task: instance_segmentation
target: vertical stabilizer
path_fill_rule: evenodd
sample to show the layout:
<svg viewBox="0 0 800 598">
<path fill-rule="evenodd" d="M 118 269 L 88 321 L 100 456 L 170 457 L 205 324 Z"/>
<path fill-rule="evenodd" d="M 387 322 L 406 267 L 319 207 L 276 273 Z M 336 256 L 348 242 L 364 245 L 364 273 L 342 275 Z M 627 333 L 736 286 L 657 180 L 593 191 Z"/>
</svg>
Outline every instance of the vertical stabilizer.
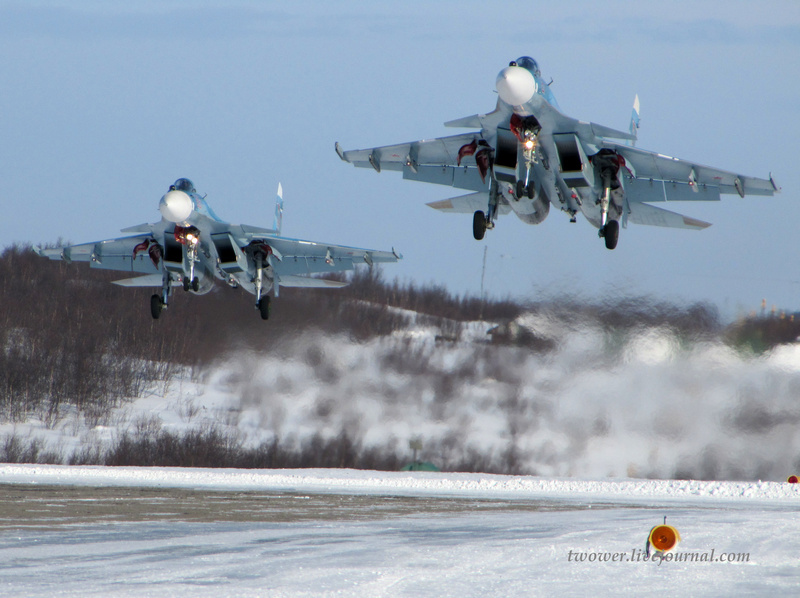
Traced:
<svg viewBox="0 0 800 598">
<path fill-rule="evenodd" d="M 280 182 L 278 186 L 273 227 L 277 235 L 281 234 L 282 221 L 282 217 L 284 206 L 283 201 L 282 186 Z"/>
<path fill-rule="evenodd" d="M 636 145 L 636 139 L 635 139 L 638 135 L 638 131 L 640 124 L 640 104 L 638 94 L 635 97 L 633 107 L 631 121 L 629 131 L 635 138 L 630 143 L 631 147 Z"/>
</svg>

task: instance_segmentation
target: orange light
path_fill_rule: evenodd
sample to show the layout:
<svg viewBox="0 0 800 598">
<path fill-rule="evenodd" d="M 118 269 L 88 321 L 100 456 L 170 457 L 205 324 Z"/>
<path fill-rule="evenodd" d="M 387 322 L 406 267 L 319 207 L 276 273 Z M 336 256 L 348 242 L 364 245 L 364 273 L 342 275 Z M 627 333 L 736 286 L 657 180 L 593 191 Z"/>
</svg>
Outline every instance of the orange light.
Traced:
<svg viewBox="0 0 800 598">
<path fill-rule="evenodd" d="M 651 546 L 656 550 L 660 552 L 668 552 L 676 547 L 681 540 L 679 532 L 673 527 L 668 525 L 657 525 L 651 531 L 648 540 Z"/>
</svg>

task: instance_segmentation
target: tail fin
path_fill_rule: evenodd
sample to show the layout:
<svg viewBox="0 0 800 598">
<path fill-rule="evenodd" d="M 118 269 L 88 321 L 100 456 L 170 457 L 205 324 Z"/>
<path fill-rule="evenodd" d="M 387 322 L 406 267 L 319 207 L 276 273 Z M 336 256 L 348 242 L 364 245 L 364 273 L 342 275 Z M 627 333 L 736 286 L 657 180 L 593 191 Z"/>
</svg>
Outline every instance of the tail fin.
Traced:
<svg viewBox="0 0 800 598">
<path fill-rule="evenodd" d="M 275 208 L 275 212 L 273 225 L 273 229 L 277 235 L 281 234 L 282 221 L 282 217 L 284 206 L 282 188 L 281 182 L 278 186 L 276 203 Z"/>
<path fill-rule="evenodd" d="M 640 124 L 640 104 L 639 99 L 637 94 L 634 100 L 632 115 L 629 129 L 630 133 L 634 136 L 634 140 L 631 141 L 631 146 L 635 146 L 636 142 L 636 138 L 638 135 L 638 131 Z"/>
</svg>

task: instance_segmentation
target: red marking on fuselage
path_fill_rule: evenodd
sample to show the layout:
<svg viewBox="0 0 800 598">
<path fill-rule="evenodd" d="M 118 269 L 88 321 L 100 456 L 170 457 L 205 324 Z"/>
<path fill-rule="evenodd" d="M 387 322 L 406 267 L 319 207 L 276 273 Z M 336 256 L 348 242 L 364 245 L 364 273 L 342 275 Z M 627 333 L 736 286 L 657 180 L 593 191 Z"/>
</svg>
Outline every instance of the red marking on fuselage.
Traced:
<svg viewBox="0 0 800 598">
<path fill-rule="evenodd" d="M 147 250 L 150 245 L 151 239 L 148 238 L 136 245 L 133 249 L 133 259 L 136 259 L 137 255 L 141 252 Z"/>
<path fill-rule="evenodd" d="M 463 145 L 458 151 L 457 161 L 457 165 L 460 166 L 462 158 L 469 156 L 474 155 L 477 149 L 478 145 L 477 140 L 473 139 L 471 143 Z"/>
</svg>

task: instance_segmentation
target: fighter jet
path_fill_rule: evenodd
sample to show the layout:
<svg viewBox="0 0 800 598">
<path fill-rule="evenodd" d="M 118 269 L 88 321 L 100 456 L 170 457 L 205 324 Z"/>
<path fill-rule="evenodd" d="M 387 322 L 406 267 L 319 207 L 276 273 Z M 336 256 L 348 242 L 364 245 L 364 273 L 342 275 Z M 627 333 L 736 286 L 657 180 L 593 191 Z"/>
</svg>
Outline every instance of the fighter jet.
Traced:
<svg viewBox="0 0 800 598">
<path fill-rule="evenodd" d="M 56 248 L 36 248 L 37 254 L 56 260 L 89 262 L 91 267 L 138 273 L 142 275 L 113 282 L 126 287 L 161 287 L 161 293 L 152 295 L 150 304 L 152 317 L 157 320 L 168 305 L 174 288 L 182 286 L 184 291 L 199 295 L 209 292 L 213 288 L 215 277 L 233 287 L 241 287 L 255 296 L 255 305 L 264 321 L 270 317 L 270 289 L 278 297 L 280 287 L 318 287 L 333 288 L 345 286 L 343 282 L 307 276 L 313 274 L 352 270 L 356 265 L 398 261 L 402 257 L 398 253 L 355 248 L 281 237 L 283 206 L 282 188 L 279 183 L 273 229 L 227 223 L 217 216 L 189 179 L 181 178 L 171 185 L 159 204 L 162 221 L 123 229 L 123 233 L 136 233 L 132 236 Z"/>
<path fill-rule="evenodd" d="M 710 224 L 651 205 L 667 201 L 719 200 L 721 194 L 770 196 L 780 190 L 773 180 L 750 177 L 635 148 L 639 123 L 639 100 L 636 96 L 629 132 L 578 120 L 563 115 L 535 60 L 526 56 L 511 62 L 497 76 L 496 89 L 499 96 L 495 111 L 446 122 L 444 126 L 477 129 L 463 134 L 361 150 L 343 151 L 337 141 L 335 148 L 340 158 L 358 167 L 402 171 L 404 179 L 452 186 L 472 193 L 427 204 L 444 212 L 473 213 L 473 238 L 481 241 L 487 229 L 494 228 L 497 216 L 513 211 L 524 223 L 537 224 L 547 218 L 551 205 L 565 213 L 575 223 L 578 211 L 596 228 L 608 249 L 617 247 L 620 227 L 632 223 L 702 230 Z"/>
</svg>

